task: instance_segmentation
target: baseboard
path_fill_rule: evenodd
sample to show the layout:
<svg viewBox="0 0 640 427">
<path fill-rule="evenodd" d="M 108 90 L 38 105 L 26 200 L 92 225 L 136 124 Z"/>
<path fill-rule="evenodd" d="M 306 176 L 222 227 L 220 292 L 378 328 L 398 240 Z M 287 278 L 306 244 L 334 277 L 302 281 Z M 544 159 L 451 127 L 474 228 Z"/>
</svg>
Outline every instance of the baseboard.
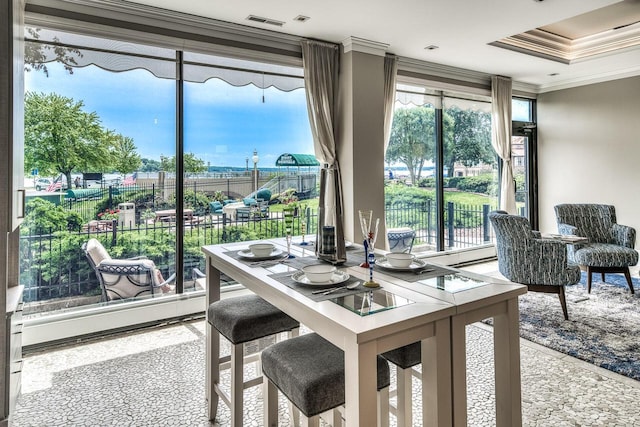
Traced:
<svg viewBox="0 0 640 427">
<path fill-rule="evenodd" d="M 199 315 L 203 315 L 206 309 L 206 295 L 204 290 L 181 295 L 167 296 L 154 300 L 134 301 L 123 304 L 119 304 L 96 307 L 49 315 L 24 320 L 24 325 L 22 343 L 23 347 L 42 347 L 48 344 L 60 343 L 81 337 L 103 334 L 110 331 L 127 330 L 136 328 L 173 319 Z M 248 292 L 242 287 L 235 286 L 222 293 L 221 297 L 224 298 Z"/>
<path fill-rule="evenodd" d="M 438 264 L 453 266 L 457 266 L 477 262 L 484 259 L 490 259 L 496 257 L 496 249 L 494 244 L 485 246 L 451 251 L 439 252 L 429 255 L 423 258 Z"/>
</svg>

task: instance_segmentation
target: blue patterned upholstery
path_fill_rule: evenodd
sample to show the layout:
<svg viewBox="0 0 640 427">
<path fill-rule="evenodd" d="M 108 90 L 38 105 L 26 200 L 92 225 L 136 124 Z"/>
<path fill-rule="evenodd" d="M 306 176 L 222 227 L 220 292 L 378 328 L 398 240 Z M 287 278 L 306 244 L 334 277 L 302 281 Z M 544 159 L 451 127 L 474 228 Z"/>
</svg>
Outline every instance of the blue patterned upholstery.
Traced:
<svg viewBox="0 0 640 427">
<path fill-rule="evenodd" d="M 571 245 L 568 254 L 570 260 L 587 268 L 587 289 L 590 294 L 592 282 L 592 273 L 597 272 L 601 273 L 603 282 L 607 273 L 624 273 L 632 295 L 634 290 L 629 271 L 629 266 L 637 264 L 638 260 L 638 253 L 634 248 L 635 244 L 636 232 L 634 228 L 618 224 L 616 220 L 615 207 L 611 205 L 595 204 L 560 204 L 555 207 L 559 233 L 567 235 L 574 235 L 588 238 L 588 243 Z"/>
<path fill-rule="evenodd" d="M 634 250 L 636 233 L 632 227 L 624 226 L 616 223 L 615 207 L 610 205 L 592 204 L 560 204 L 555 207 L 558 229 L 560 234 L 581 236 L 589 238 L 589 242 L 585 244 L 573 245 L 569 247 L 569 259 L 580 265 L 599 267 L 627 267 L 638 263 L 638 252 Z"/>
<path fill-rule="evenodd" d="M 564 290 L 564 286 L 579 283 L 581 276 L 579 266 L 568 261 L 567 250 L 567 244 L 557 240 L 540 238 L 540 233 L 532 230 L 529 222 L 526 218 L 509 214 L 499 211 L 489 213 L 489 218 L 495 231 L 499 270 L 509 281 L 527 285 L 529 291 L 555 293 L 559 296 L 565 319 L 568 319 Z"/>
<path fill-rule="evenodd" d="M 511 281 L 523 284 L 527 284 L 560 286 L 580 282 L 580 271 L 578 266 L 567 261 L 567 246 L 564 242 L 548 239 L 541 239 L 539 233 L 532 231 L 529 221 L 523 217 L 495 212 L 490 212 L 489 217 L 495 231 L 499 266 L 500 272 Z"/>
</svg>

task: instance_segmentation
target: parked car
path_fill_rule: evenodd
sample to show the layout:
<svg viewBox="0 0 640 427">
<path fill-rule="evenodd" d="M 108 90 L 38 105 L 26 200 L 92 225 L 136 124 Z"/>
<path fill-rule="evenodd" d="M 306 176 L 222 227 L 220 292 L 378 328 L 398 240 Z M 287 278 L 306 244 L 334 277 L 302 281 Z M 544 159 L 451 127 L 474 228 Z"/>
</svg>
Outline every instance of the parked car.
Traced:
<svg viewBox="0 0 640 427">
<path fill-rule="evenodd" d="M 51 179 L 47 178 L 37 178 L 35 182 L 35 188 L 37 191 L 46 190 L 46 188 L 52 183 Z"/>
<path fill-rule="evenodd" d="M 37 178 L 35 182 L 35 189 L 38 191 L 42 191 L 46 190 L 50 186 L 53 181 L 49 178 Z M 62 189 L 67 191 L 68 187 L 66 182 L 67 181 L 63 179 L 62 184 Z"/>
</svg>

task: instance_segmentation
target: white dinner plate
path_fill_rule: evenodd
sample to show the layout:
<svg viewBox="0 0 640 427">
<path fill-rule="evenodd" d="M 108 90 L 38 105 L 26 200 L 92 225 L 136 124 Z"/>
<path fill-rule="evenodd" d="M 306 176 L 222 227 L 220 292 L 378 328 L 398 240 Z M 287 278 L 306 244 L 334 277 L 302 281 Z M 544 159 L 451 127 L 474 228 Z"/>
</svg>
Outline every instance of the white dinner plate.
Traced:
<svg viewBox="0 0 640 427">
<path fill-rule="evenodd" d="M 292 275 L 292 279 L 296 282 L 302 284 L 313 286 L 323 286 L 340 284 L 349 279 L 350 275 L 343 271 L 337 270 L 332 276 L 331 280 L 327 282 L 311 282 L 306 276 L 304 272 L 300 271 L 297 272 Z"/>
<path fill-rule="evenodd" d="M 395 267 L 390 264 L 386 257 L 381 257 L 376 259 L 375 265 L 380 267 L 384 269 L 399 271 L 412 271 L 424 268 L 428 264 L 422 260 L 417 258 L 413 260 L 411 264 L 407 267 Z"/>
<path fill-rule="evenodd" d="M 238 251 L 238 255 L 241 257 L 253 260 L 254 261 L 271 260 L 280 257 L 283 253 L 283 251 L 277 248 L 273 248 L 275 249 L 269 254 L 271 255 L 259 257 L 254 255 L 249 249 L 243 250 Z"/>
</svg>

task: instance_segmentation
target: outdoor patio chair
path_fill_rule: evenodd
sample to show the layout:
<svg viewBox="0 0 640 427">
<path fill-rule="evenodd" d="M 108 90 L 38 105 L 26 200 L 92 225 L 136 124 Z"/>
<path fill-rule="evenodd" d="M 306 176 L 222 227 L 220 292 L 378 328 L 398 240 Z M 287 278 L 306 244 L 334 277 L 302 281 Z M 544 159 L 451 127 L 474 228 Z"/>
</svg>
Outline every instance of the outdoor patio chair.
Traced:
<svg viewBox="0 0 640 427">
<path fill-rule="evenodd" d="M 256 198 L 258 202 L 263 201 L 269 204 L 272 194 L 271 190 L 270 190 L 266 188 L 262 188 L 256 192 Z"/>
<path fill-rule="evenodd" d="M 542 239 L 538 231 L 533 231 L 528 220 L 524 217 L 508 214 L 502 211 L 493 211 L 488 215 L 495 232 L 499 269 L 500 273 L 513 282 L 527 285 L 529 291 L 558 294 L 565 320 L 568 320 L 568 315 L 565 294 L 565 285 L 572 285 L 578 283 L 581 277 L 579 266 L 569 262 L 567 256 L 567 244 L 561 241 L 549 239 Z"/>
<path fill-rule="evenodd" d="M 126 259 L 112 259 L 102 244 L 96 238 L 92 238 L 81 246 L 91 266 L 94 270 L 101 286 L 103 302 L 126 299 L 158 296 L 173 290 L 171 284 L 175 279 L 175 272 L 167 280 L 163 280 L 160 270 L 156 268 L 152 260 L 142 257 Z"/>
<path fill-rule="evenodd" d="M 210 214 L 215 215 L 222 215 L 223 213 L 223 203 L 222 203 L 218 201 L 213 201 L 209 203 L 210 213 Z"/>
<path fill-rule="evenodd" d="M 559 204 L 555 208 L 559 234 L 588 237 L 588 243 L 569 245 L 569 259 L 579 265 L 586 267 L 588 294 L 591 290 L 592 273 L 600 273 L 604 282 L 606 273 L 624 273 L 632 295 L 634 291 L 633 284 L 630 276 L 629 267 L 638 263 L 638 253 L 634 248 L 635 244 L 636 232 L 634 228 L 618 224 L 616 218 L 615 207 L 611 205 L 595 204 Z"/>
</svg>

